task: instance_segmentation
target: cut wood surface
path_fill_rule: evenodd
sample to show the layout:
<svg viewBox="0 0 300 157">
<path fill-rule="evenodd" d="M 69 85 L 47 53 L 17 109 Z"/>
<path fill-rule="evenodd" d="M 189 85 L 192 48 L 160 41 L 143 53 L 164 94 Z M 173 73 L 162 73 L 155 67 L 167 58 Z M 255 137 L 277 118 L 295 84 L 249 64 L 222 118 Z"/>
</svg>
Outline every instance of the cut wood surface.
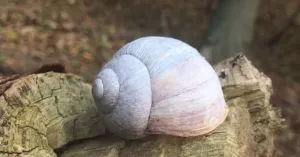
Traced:
<svg viewBox="0 0 300 157">
<path fill-rule="evenodd" d="M 251 62 L 242 54 L 224 61 L 218 64 L 214 67 L 219 76 L 223 89 L 227 104 L 229 108 L 229 113 L 226 121 L 215 130 L 206 135 L 186 138 L 160 135 L 151 135 L 145 138 L 138 140 L 125 140 L 105 132 L 104 126 L 93 100 L 91 93 L 91 86 L 75 75 L 69 74 L 50 72 L 37 74 L 33 74 L 16 79 L 0 96 L 0 157 L 22 157 L 26 156 L 39 157 L 54 157 L 58 156 L 65 157 L 138 157 L 142 156 L 147 157 L 156 157 L 160 156 L 177 157 L 258 157 L 271 157 L 274 151 L 274 131 L 280 127 L 281 120 L 277 110 L 273 108 L 269 101 L 272 91 L 271 80 L 252 66 Z"/>
</svg>

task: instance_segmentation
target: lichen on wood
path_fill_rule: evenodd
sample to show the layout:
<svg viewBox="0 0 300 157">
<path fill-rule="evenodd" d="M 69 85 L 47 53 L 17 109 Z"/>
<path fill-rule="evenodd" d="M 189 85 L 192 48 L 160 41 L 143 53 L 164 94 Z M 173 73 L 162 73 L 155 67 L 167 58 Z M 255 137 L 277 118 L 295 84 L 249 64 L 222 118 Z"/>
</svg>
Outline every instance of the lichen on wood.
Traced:
<svg viewBox="0 0 300 157">
<path fill-rule="evenodd" d="M 35 74 L 26 76 L 14 81 L 13 85 L 0 96 L 0 126 L 0 156 L 18 156 L 22 155 L 37 156 L 57 156 L 52 150 L 59 148 L 68 143 L 75 140 L 85 138 L 96 136 L 104 133 L 104 127 L 93 101 L 91 94 L 91 87 L 76 76 L 70 74 L 51 73 Z"/>
</svg>

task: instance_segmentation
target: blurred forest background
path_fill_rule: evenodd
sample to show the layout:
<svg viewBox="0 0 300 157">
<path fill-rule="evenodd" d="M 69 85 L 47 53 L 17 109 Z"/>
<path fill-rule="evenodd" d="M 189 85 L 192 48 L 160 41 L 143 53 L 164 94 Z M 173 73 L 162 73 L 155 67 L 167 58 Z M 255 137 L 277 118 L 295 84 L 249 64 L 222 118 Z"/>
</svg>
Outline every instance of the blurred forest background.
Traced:
<svg viewBox="0 0 300 157">
<path fill-rule="evenodd" d="M 83 76 L 90 84 L 103 65 L 113 56 L 116 51 L 126 43 L 140 37 L 150 35 L 170 36 L 182 40 L 199 49 L 204 32 L 215 8 L 215 0 L 179 0 L 175 1 L 167 0 L 68 0 L 28 0 L 24 1 L 18 0 L 0 0 L 0 75 L 8 75 L 12 73 L 28 73 L 47 63 L 62 63 L 68 71 Z M 274 90 L 274 95 L 271 103 L 282 109 L 282 114 L 286 119 L 287 128 L 280 132 L 276 141 L 277 156 L 294 157 L 300 157 L 300 52 L 300 29 L 299 0 L 260 0 L 254 31 L 254 36 L 249 56 L 254 65 L 267 74 L 273 80 Z"/>
</svg>

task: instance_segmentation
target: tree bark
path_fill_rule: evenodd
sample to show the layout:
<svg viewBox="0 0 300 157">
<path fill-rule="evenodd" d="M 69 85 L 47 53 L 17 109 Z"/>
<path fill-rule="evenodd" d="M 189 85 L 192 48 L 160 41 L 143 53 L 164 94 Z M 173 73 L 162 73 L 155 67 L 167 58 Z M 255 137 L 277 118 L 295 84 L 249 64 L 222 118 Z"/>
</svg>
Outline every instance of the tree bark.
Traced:
<svg viewBox="0 0 300 157">
<path fill-rule="evenodd" d="M 12 84 L 0 97 L 0 157 L 26 156 L 39 157 L 54 157 L 58 156 L 65 157 L 81 157 L 85 156 L 94 157 L 138 157 L 142 156 L 149 157 L 165 156 L 176 157 L 196 156 L 199 157 L 214 157 L 218 156 L 227 157 L 271 157 L 274 151 L 274 132 L 280 127 L 281 121 L 279 112 L 270 105 L 269 101 L 272 90 L 270 79 L 255 69 L 243 54 L 224 61 L 218 64 L 214 67 L 219 76 L 229 110 L 228 116 L 225 122 L 212 132 L 206 135 L 186 138 L 160 135 L 151 135 L 143 139 L 137 140 L 125 140 L 105 132 L 104 126 L 93 100 L 91 93 L 91 86 L 76 76 L 71 74 L 67 74 L 50 72 L 37 74 L 33 74 L 14 80 Z"/>
</svg>

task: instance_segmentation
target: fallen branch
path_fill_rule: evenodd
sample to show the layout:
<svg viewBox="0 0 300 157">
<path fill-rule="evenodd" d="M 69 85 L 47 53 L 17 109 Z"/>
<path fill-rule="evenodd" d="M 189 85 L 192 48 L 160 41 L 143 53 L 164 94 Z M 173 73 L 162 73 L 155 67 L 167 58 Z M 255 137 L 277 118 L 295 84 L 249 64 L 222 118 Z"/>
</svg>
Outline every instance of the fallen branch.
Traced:
<svg viewBox="0 0 300 157">
<path fill-rule="evenodd" d="M 226 121 L 215 130 L 208 134 L 203 136 L 185 138 L 159 135 L 152 135 L 140 140 L 135 140 L 127 141 L 105 132 L 101 118 L 93 101 L 91 93 L 91 86 L 77 76 L 71 74 L 51 72 L 41 73 L 28 75 L 15 80 L 12 84 L 0 97 L 0 157 L 16 156 L 51 157 L 59 156 L 64 157 L 100 156 L 125 157 L 138 157 L 142 156 L 149 157 L 165 156 L 176 157 L 196 156 L 203 157 L 217 156 L 230 157 L 271 157 L 274 152 L 274 132 L 280 127 L 281 121 L 278 111 L 272 107 L 269 102 L 272 93 L 271 80 L 252 66 L 251 62 L 243 55 L 226 60 L 218 64 L 214 67 L 220 78 L 227 103 L 229 107 L 229 113 Z"/>
</svg>

